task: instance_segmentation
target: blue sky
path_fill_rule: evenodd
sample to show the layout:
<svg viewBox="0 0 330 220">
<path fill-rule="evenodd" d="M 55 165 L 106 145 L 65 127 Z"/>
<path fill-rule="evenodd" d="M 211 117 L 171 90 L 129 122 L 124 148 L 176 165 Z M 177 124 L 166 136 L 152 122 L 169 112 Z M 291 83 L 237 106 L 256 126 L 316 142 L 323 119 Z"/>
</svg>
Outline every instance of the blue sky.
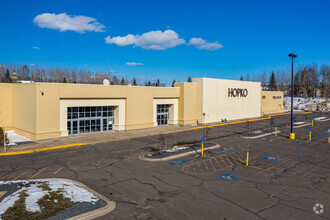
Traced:
<svg viewBox="0 0 330 220">
<path fill-rule="evenodd" d="M 186 81 L 189 75 L 193 77 L 213 77 L 229 79 L 239 79 L 241 75 L 250 75 L 277 70 L 290 70 L 290 59 L 286 56 L 292 52 L 298 54 L 296 65 L 313 64 L 330 64 L 330 18 L 329 13 L 330 1 L 326 0 L 304 1 L 306 0 L 287 1 L 223 1 L 219 0 L 209 1 L 171 1 L 167 0 L 139 1 L 96 1 L 16 1 L 2 1 L 0 17 L 0 63 L 36 64 L 45 67 L 58 67 L 85 69 L 95 71 L 113 71 L 114 75 L 149 79 L 158 78 L 170 84 L 174 78 L 178 81 Z"/>
</svg>

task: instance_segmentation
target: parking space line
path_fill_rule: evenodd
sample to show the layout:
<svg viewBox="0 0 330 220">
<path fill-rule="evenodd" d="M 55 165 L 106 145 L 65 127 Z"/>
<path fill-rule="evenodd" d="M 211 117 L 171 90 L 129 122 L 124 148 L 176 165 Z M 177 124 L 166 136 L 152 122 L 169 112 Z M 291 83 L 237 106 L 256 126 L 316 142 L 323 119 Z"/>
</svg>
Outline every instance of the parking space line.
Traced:
<svg viewBox="0 0 330 220">
<path fill-rule="evenodd" d="M 244 161 L 234 152 L 233 154 L 243 163 Z"/>
<path fill-rule="evenodd" d="M 270 167 L 266 169 L 263 169 L 263 170 L 259 172 L 254 175 L 255 176 L 267 171 L 276 167 L 280 165 L 289 160 L 290 159 L 287 159 L 285 160 L 280 163 Z"/>
<path fill-rule="evenodd" d="M 19 175 L 13 179 L 11 180 L 13 181 L 17 180 L 19 178 L 24 175 L 27 171 L 27 170 L 23 172 Z"/>
<path fill-rule="evenodd" d="M 208 166 L 207 166 L 205 161 L 203 161 L 206 168 L 208 171 Z"/>
<path fill-rule="evenodd" d="M 29 180 L 35 177 L 45 170 L 46 170 L 46 167 L 42 169 L 27 179 L 29 179 Z"/>
<path fill-rule="evenodd" d="M 233 164 L 229 159 L 227 156 L 224 156 L 230 163 L 232 166 Z"/>
<path fill-rule="evenodd" d="M 61 167 L 53 173 L 55 175 L 61 170 L 64 168 L 62 167 Z"/>
<path fill-rule="evenodd" d="M 227 162 L 226 164 L 222 157 L 224 156 L 220 156 L 220 157 L 222 161 L 225 165 L 226 166 L 227 166 Z"/>
<path fill-rule="evenodd" d="M 214 158 L 214 159 L 218 165 L 220 169 L 222 167 L 217 160 L 217 158 Z"/>
<path fill-rule="evenodd" d="M 215 172 L 215 170 L 216 170 L 212 162 L 212 159 L 209 160 Z"/>
</svg>

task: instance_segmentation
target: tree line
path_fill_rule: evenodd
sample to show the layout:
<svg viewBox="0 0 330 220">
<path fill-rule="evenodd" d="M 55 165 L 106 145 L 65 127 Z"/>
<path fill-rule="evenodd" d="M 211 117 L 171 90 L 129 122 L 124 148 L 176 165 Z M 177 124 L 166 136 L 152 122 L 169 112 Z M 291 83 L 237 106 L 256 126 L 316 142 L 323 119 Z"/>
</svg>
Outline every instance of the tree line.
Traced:
<svg viewBox="0 0 330 220">
<path fill-rule="evenodd" d="M 139 84 L 135 78 L 129 79 L 126 77 L 120 77 L 113 75 L 110 71 L 106 73 L 102 72 L 95 71 L 95 72 L 89 70 L 67 69 L 59 67 L 55 68 L 45 68 L 34 65 L 33 66 L 22 64 L 24 65 L 16 64 L 0 64 L 0 81 L 3 83 L 9 83 L 13 82 L 11 76 L 15 73 L 17 76 L 17 81 L 49 82 L 54 83 L 66 83 L 89 84 L 102 84 L 104 79 L 108 79 L 111 85 L 128 85 L 130 84 L 134 86 L 140 85 L 149 86 L 165 86 L 165 84 L 160 82 L 160 80 L 152 80 L 156 82 L 148 81 L 146 78 L 145 83 Z"/>
<path fill-rule="evenodd" d="M 89 70 L 67 69 L 59 67 L 55 68 L 47 68 L 39 67 L 36 65 L 32 66 L 23 64 L 0 64 L 0 80 L 4 83 L 8 83 L 12 82 L 11 75 L 15 72 L 17 75 L 17 80 L 24 80 L 38 82 L 70 83 L 89 84 L 102 84 L 104 79 L 108 79 L 111 85 L 126 85 L 130 84 L 134 86 L 140 85 L 143 86 L 166 86 L 159 79 L 152 81 L 145 79 L 145 83 L 138 83 L 135 78 L 131 80 L 126 77 L 120 77 L 113 75 L 110 71 L 107 73 L 97 71 L 93 72 Z M 319 68 L 315 65 L 302 65 L 304 66 L 299 66 L 294 74 L 294 96 L 311 97 L 320 96 L 330 98 L 330 65 L 323 65 Z M 260 74 L 254 74 L 252 78 L 248 73 L 245 77 L 241 76 L 240 80 L 260 82 L 264 90 L 281 91 L 285 91 L 287 95 L 291 87 L 291 71 L 272 71 L 271 75 L 264 72 Z M 189 76 L 187 81 L 192 82 L 191 77 Z M 172 83 L 173 88 L 176 81 L 175 82 L 175 78 Z"/>
<path fill-rule="evenodd" d="M 330 96 L 330 66 L 326 65 L 322 65 L 319 69 L 316 65 L 300 65 L 294 73 L 294 87 L 293 91 L 295 96 L 308 97 L 314 97 L 319 96 L 329 98 Z M 276 74 L 273 70 L 269 76 L 266 72 L 259 74 L 255 75 L 254 74 L 252 80 L 248 74 L 246 77 L 241 76 L 240 80 L 260 82 L 264 90 L 277 91 L 285 91 L 288 96 L 291 89 L 291 71 L 277 71 Z"/>
</svg>

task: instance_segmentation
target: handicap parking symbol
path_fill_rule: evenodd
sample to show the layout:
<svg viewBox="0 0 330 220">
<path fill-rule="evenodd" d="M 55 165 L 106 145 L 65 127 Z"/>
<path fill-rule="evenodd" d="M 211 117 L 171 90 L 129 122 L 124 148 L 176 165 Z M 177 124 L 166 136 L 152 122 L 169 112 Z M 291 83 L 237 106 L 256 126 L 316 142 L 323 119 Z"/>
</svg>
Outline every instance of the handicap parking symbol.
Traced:
<svg viewBox="0 0 330 220">
<path fill-rule="evenodd" d="M 271 156 L 264 156 L 263 159 L 269 161 L 279 161 L 279 158 L 278 158 Z"/>
<path fill-rule="evenodd" d="M 218 174 L 217 177 L 218 179 L 223 180 L 231 181 L 232 180 L 239 180 L 240 178 L 235 174 L 226 173 L 224 174 Z"/>
<path fill-rule="evenodd" d="M 229 152 L 233 151 L 233 149 L 224 147 L 218 149 L 221 151 Z"/>
<path fill-rule="evenodd" d="M 182 160 L 177 160 L 170 162 L 170 164 L 175 165 L 185 165 L 186 163 L 186 161 Z"/>
</svg>

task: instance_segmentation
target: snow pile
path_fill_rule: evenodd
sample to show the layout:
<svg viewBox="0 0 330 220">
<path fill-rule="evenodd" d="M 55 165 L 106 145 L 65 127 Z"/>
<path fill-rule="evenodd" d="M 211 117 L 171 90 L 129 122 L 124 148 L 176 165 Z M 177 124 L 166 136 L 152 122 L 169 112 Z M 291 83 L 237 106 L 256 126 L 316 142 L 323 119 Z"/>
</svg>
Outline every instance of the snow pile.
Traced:
<svg viewBox="0 0 330 220">
<path fill-rule="evenodd" d="M 177 147 L 179 148 L 174 148 L 167 150 L 163 151 L 166 152 L 171 153 L 183 150 L 188 148 L 190 147 Z"/>
<path fill-rule="evenodd" d="M 320 111 L 329 111 L 330 107 L 330 100 L 328 100 L 324 98 L 310 98 L 294 97 L 293 100 L 293 108 L 296 110 L 315 111 L 319 110 Z M 285 110 L 290 110 L 291 108 L 291 97 L 284 97 L 284 106 Z"/>
<path fill-rule="evenodd" d="M 319 118 L 315 118 L 315 120 L 324 120 L 328 118 L 326 117 L 317 117 Z"/>
<path fill-rule="evenodd" d="M 7 135 L 8 140 L 9 138 L 9 145 L 17 145 L 18 143 L 31 142 L 32 142 L 31 140 L 23 136 L 17 134 L 12 130 L 10 130 L 5 132 Z"/>
<path fill-rule="evenodd" d="M 55 180 L 48 180 L 26 181 L 7 181 L 9 182 L 0 181 L 0 184 L 22 183 L 22 188 L 18 190 L 12 194 L 3 199 L 0 203 L 0 215 L 4 213 L 9 208 L 13 206 L 15 202 L 19 199 L 19 195 L 22 191 L 26 190 L 27 195 L 25 202 L 26 210 L 32 212 L 40 212 L 41 210 L 37 202 L 41 198 L 50 191 L 43 191 L 42 188 L 38 187 L 44 183 L 47 183 L 51 189 L 51 191 L 56 191 L 60 189 L 63 189 L 62 195 L 67 198 L 74 202 L 88 202 L 94 204 L 99 200 L 99 198 L 85 189 L 80 187 L 74 183 L 70 181 L 66 180 L 61 180 L 57 179 Z"/>
</svg>

